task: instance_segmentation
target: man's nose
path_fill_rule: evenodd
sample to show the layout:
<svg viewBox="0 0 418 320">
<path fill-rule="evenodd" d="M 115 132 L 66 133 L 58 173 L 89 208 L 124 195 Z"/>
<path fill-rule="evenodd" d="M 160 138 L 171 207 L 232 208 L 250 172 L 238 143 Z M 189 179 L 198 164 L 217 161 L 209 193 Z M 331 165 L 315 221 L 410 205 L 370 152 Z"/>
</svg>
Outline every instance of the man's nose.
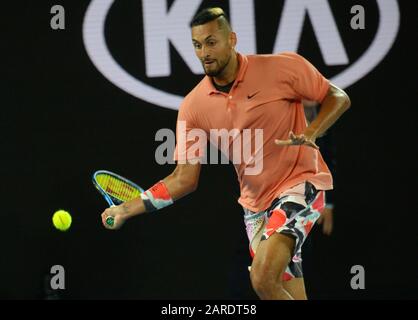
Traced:
<svg viewBox="0 0 418 320">
<path fill-rule="evenodd" d="M 201 49 L 202 57 L 202 58 L 206 58 L 210 57 L 210 54 L 208 49 L 204 46 L 202 46 L 202 51 Z"/>
</svg>

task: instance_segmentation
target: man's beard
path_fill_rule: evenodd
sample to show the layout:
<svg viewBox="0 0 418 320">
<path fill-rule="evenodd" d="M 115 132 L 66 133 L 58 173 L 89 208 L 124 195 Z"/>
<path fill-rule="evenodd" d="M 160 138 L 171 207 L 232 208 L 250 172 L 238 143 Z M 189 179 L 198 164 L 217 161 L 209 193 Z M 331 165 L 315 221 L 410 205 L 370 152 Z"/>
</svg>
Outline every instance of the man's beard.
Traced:
<svg viewBox="0 0 418 320">
<path fill-rule="evenodd" d="M 231 54 L 225 64 L 222 65 L 219 69 L 211 71 L 206 71 L 205 67 L 204 66 L 204 61 L 203 63 L 203 67 L 206 75 L 210 76 L 211 77 L 216 77 L 220 75 L 224 70 L 229 63 L 231 58 Z"/>
</svg>

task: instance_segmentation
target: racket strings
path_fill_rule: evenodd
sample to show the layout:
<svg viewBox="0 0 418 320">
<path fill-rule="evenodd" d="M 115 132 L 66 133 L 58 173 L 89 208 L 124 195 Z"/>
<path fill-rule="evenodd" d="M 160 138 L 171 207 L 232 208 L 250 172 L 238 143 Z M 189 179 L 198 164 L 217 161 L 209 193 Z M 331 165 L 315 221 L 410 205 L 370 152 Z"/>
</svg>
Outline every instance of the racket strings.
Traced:
<svg viewBox="0 0 418 320">
<path fill-rule="evenodd" d="M 135 198 L 140 195 L 140 191 L 135 188 L 131 186 L 127 183 L 112 176 L 104 174 L 96 176 L 97 181 L 101 187 L 106 193 L 115 198 L 124 202 Z"/>
</svg>

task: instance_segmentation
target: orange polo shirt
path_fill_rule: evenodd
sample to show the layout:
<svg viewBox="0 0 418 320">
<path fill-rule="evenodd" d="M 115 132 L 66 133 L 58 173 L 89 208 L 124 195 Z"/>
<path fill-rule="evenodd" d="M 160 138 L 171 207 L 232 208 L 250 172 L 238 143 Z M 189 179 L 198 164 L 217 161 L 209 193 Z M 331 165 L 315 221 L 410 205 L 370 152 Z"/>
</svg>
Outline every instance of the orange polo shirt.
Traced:
<svg viewBox="0 0 418 320">
<path fill-rule="evenodd" d="M 179 109 L 177 127 L 177 142 L 174 159 L 178 161 L 204 159 L 202 163 L 211 162 L 205 151 L 207 139 L 225 153 L 234 165 L 240 185 L 240 197 L 237 201 L 247 209 L 257 212 L 268 208 L 274 199 L 287 189 L 304 181 L 310 181 L 319 191 L 332 189 L 332 176 L 319 151 L 307 146 L 276 146 L 274 139 L 284 140 L 289 138 L 289 133 L 302 134 L 307 126 L 301 99 L 323 102 L 329 88 L 329 81 L 308 61 L 296 53 L 286 52 L 275 55 L 238 55 L 239 63 L 239 73 L 228 95 L 216 90 L 210 77 L 206 76 L 185 98 Z M 225 129 L 230 134 L 225 143 L 216 135 L 211 137 L 211 129 Z"/>
</svg>

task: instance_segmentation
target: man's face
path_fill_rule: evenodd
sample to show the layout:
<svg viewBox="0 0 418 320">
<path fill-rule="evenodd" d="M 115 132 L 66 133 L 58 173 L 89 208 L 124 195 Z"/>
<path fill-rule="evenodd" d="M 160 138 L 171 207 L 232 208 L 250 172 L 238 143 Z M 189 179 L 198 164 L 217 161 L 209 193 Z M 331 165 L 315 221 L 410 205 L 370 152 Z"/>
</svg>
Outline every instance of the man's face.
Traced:
<svg viewBox="0 0 418 320">
<path fill-rule="evenodd" d="M 232 52 L 230 32 L 220 29 L 217 21 L 215 20 L 202 25 L 192 27 L 192 39 L 195 52 L 202 64 L 206 74 L 213 77 L 220 75 L 230 61 Z"/>
</svg>

